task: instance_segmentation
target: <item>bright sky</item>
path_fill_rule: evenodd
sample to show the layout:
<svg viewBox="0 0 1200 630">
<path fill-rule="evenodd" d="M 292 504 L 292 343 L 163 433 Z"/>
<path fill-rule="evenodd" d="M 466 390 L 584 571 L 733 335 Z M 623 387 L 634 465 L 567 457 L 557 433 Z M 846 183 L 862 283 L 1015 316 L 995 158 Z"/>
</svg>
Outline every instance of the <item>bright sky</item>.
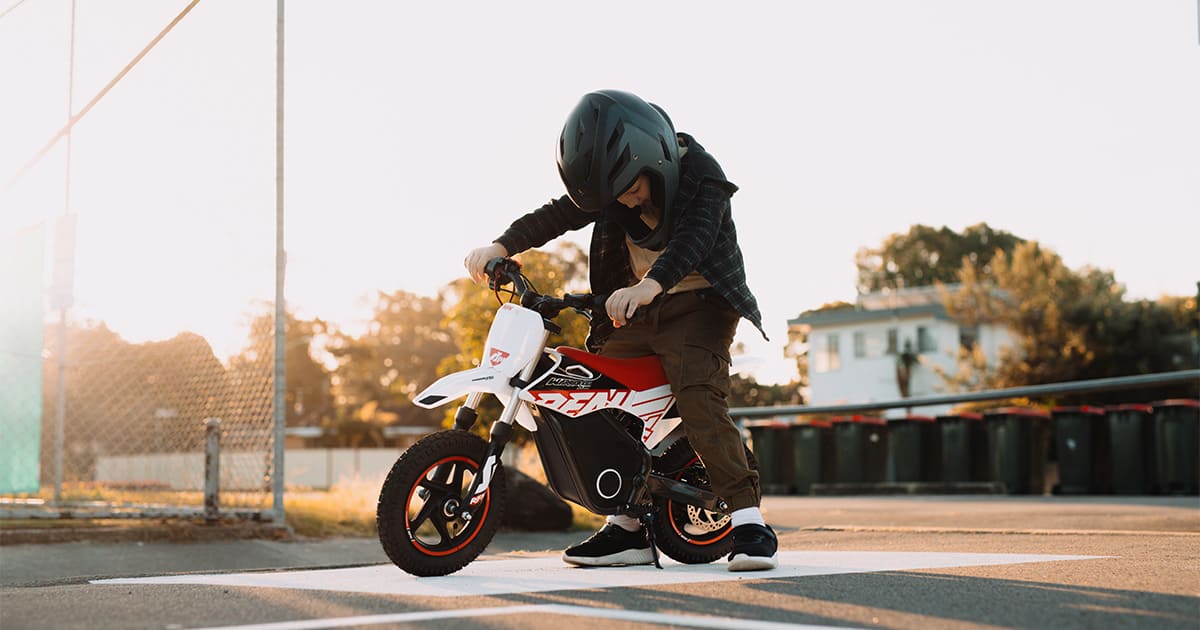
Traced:
<svg viewBox="0 0 1200 630">
<path fill-rule="evenodd" d="M 353 325 L 369 317 L 368 294 L 401 289 L 430 296 L 463 273 L 461 262 L 468 249 L 491 241 L 512 219 L 561 193 L 553 151 L 564 117 L 584 92 L 619 87 L 658 103 L 715 155 L 741 191 L 732 200 L 739 236 L 771 343 L 743 323 L 738 338 L 768 362 L 759 380 L 785 382 L 795 369 L 782 358 L 787 319 L 831 300 L 854 300 L 854 252 L 919 223 L 958 230 L 981 221 L 1051 247 L 1074 269 L 1087 265 L 1112 270 L 1134 298 L 1194 294 L 1200 275 L 1200 30 L 1194 0 L 755 1 L 468 2 L 289 2 L 286 8 L 286 298 L 299 313 Z M 273 296 L 274 219 L 275 1 L 204 0 L 74 129 L 70 207 L 79 217 L 75 316 L 102 319 L 131 341 L 169 337 L 186 328 L 208 336 L 220 356 L 239 350 L 251 301 Z M 5 183 L 67 120 L 71 0 L 6 0 L 0 19 L 0 187 Z M 77 2 L 73 110 L 78 111 L 187 5 L 186 0 Z M 65 144 L 61 144 L 11 189 L 0 193 L 0 234 L 64 213 Z"/>
</svg>

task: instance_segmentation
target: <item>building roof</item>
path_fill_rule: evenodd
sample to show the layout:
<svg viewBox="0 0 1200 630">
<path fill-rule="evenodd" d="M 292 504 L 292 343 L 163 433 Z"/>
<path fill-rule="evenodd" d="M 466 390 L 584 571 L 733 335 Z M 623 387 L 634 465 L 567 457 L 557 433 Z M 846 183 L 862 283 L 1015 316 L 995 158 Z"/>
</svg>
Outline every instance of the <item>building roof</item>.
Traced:
<svg viewBox="0 0 1200 630">
<path fill-rule="evenodd" d="M 858 295 L 854 308 L 836 308 L 806 311 L 796 318 L 788 320 L 789 327 L 799 325 L 808 325 L 814 327 L 823 327 L 885 321 L 900 318 L 931 317 L 944 320 L 950 320 L 943 303 L 944 291 L 954 291 L 958 284 L 940 286 L 925 286 L 891 290 Z"/>
<path fill-rule="evenodd" d="M 793 319 L 788 319 L 788 326 L 805 325 L 820 327 L 887 321 L 898 318 L 931 317 L 937 319 L 950 320 L 943 304 L 925 304 L 925 305 L 869 310 L 860 308 L 808 311 Z"/>
</svg>

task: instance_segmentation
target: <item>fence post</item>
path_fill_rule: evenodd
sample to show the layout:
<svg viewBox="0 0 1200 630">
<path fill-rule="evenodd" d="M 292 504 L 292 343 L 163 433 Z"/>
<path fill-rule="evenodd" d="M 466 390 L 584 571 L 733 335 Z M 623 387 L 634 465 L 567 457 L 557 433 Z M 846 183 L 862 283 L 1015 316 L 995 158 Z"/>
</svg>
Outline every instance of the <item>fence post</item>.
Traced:
<svg viewBox="0 0 1200 630">
<path fill-rule="evenodd" d="M 211 522 L 219 519 L 220 513 L 219 491 L 220 483 L 220 429 L 221 421 L 217 418 L 208 418 L 205 422 L 205 435 L 206 439 L 205 458 L 204 512 L 206 520 Z"/>
</svg>

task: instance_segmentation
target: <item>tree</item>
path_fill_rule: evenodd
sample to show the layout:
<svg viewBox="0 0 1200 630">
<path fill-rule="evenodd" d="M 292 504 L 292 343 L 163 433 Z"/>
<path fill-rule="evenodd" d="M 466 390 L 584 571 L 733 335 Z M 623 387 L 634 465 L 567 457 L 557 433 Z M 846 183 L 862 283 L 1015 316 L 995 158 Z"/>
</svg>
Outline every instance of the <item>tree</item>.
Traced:
<svg viewBox="0 0 1200 630">
<path fill-rule="evenodd" d="M 993 262 L 989 277 L 964 267 L 959 288 L 948 296 L 946 306 L 950 315 L 967 326 L 987 320 L 1006 327 L 1013 333 L 1014 345 L 1002 351 L 996 365 L 988 366 L 975 351 L 964 351 L 959 358 L 959 373 L 949 378 L 952 383 L 988 388 L 999 388 L 1169 371 L 1198 365 L 1196 335 L 1191 326 L 1196 314 L 1195 298 L 1164 298 L 1159 301 L 1125 302 L 1125 289 L 1110 272 L 1086 267 L 1077 273 L 1067 268 L 1057 254 L 1032 241 L 1018 245 L 1010 254 L 999 251 Z M 1119 392 L 1111 395 L 1124 401 L 1157 395 L 1149 391 L 1140 393 Z M 1086 397 L 1093 402 L 1108 402 L 1102 394 L 1090 394 Z"/>
<path fill-rule="evenodd" d="M 936 229 L 922 225 L 913 225 L 907 234 L 891 234 L 879 248 L 861 248 L 855 256 L 858 273 L 857 289 L 859 293 L 870 293 L 884 290 L 955 282 L 961 269 L 969 267 L 987 276 L 991 271 L 990 263 L 997 252 L 1009 252 L 1024 240 L 1007 232 L 994 230 L 984 222 L 966 228 L 960 235 L 946 227 Z"/>
<path fill-rule="evenodd" d="M 286 426 L 318 426 L 332 413 L 329 370 L 313 356 L 318 348 L 319 340 L 330 328 L 320 319 L 305 320 L 297 318 L 292 312 L 286 312 L 284 316 L 285 336 L 285 384 Z M 246 345 L 241 352 L 230 359 L 230 369 L 235 386 L 242 388 L 260 388 L 262 384 L 272 382 L 274 371 L 275 315 L 272 309 L 251 318 Z M 239 409 L 233 413 L 234 418 L 258 415 L 262 412 Z"/>
<path fill-rule="evenodd" d="M 71 325 L 67 332 L 63 450 L 67 453 L 66 481 L 94 479 L 93 467 L 98 456 L 199 450 L 202 444 L 204 419 L 223 416 L 229 404 L 227 372 L 203 337 L 186 331 L 168 340 L 131 344 L 101 323 Z M 47 333 L 43 376 L 44 436 L 54 436 L 58 401 L 57 372 L 62 351 L 56 334 Z M 46 467 L 53 457 L 43 458 L 43 478 L 53 479 L 53 472 Z"/>
<path fill-rule="evenodd" d="M 743 376 L 735 373 L 731 378 L 731 389 L 729 397 L 729 404 L 730 408 L 741 407 L 754 407 L 788 405 L 800 405 L 803 401 L 800 393 L 801 389 L 798 383 L 794 381 L 787 384 L 773 384 L 767 385 L 761 384 L 752 376 Z"/>
<path fill-rule="evenodd" d="M 455 349 L 451 334 L 443 328 L 444 306 L 441 299 L 419 296 L 405 291 L 377 294 L 372 318 L 365 333 L 356 337 L 336 331 L 331 334 L 326 348 L 338 363 L 333 378 L 337 409 L 336 420 L 337 444 L 356 445 L 366 440 L 382 443 L 382 426 L 395 425 L 436 427 L 441 414 L 411 405 L 412 397 L 436 380 L 438 363 Z"/>
</svg>

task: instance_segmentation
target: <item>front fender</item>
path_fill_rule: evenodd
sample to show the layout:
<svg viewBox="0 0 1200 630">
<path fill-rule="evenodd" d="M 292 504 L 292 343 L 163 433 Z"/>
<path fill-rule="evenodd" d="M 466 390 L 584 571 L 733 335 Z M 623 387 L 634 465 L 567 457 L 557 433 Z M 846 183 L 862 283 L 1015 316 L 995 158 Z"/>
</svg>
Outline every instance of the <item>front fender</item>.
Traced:
<svg viewBox="0 0 1200 630">
<path fill-rule="evenodd" d="M 474 392 L 489 393 L 506 398 L 510 397 L 514 388 L 509 382 L 509 378 L 499 371 L 490 367 L 477 367 L 442 377 L 414 397 L 414 404 L 424 408 L 433 408 Z"/>
</svg>

